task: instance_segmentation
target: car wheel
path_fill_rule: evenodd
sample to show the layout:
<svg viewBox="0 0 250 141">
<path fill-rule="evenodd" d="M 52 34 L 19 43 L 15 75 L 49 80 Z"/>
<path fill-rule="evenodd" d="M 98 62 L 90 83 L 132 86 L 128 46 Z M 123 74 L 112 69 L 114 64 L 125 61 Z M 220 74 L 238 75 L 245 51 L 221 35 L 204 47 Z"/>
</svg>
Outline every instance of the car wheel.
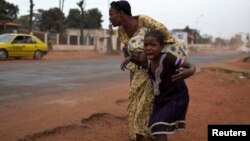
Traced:
<svg viewBox="0 0 250 141">
<path fill-rule="evenodd" d="M 33 58 L 36 59 L 41 59 L 43 55 L 41 51 L 40 52 L 39 50 L 35 52 Z"/>
<path fill-rule="evenodd" d="M 3 50 L 0 50 L 0 59 L 4 60 L 7 59 L 8 55 L 7 56 L 7 51 Z"/>
</svg>

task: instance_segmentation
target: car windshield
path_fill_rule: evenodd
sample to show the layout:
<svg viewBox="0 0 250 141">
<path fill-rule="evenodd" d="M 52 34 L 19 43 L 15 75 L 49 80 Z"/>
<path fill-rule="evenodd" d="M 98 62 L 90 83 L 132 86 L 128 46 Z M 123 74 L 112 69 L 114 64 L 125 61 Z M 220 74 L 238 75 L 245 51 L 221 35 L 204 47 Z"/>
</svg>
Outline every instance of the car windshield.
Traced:
<svg viewBox="0 0 250 141">
<path fill-rule="evenodd" d="M 15 36 L 13 35 L 7 34 L 3 34 L 1 35 L 0 36 L 0 42 L 7 42 L 11 41 L 11 39 Z"/>
</svg>

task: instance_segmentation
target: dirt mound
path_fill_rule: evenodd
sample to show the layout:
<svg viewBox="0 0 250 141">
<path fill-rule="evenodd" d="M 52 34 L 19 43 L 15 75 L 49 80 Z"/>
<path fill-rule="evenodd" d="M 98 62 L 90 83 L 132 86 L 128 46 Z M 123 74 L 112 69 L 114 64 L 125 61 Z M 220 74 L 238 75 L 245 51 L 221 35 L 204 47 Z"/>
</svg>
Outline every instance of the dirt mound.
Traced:
<svg viewBox="0 0 250 141">
<path fill-rule="evenodd" d="M 213 67 L 206 67 L 199 69 L 203 72 L 206 72 L 213 73 L 224 76 L 229 77 L 233 79 L 235 78 L 238 79 L 236 78 L 241 79 L 250 79 L 250 72 L 246 72 L 233 70 L 223 68 Z"/>
<path fill-rule="evenodd" d="M 243 62 L 247 62 L 250 63 L 250 57 L 245 57 L 243 60 Z"/>
<path fill-rule="evenodd" d="M 77 125 L 76 124 L 72 125 L 62 126 L 52 129 L 30 135 L 28 135 L 24 138 L 22 139 L 17 140 L 19 141 L 53 141 L 74 141 L 106 141 L 112 138 L 113 140 L 126 141 L 128 140 L 127 127 L 126 121 L 127 123 L 126 117 L 119 117 L 106 113 L 98 113 L 93 115 L 86 119 L 82 119 L 81 124 Z M 102 132 L 102 134 L 98 133 Z"/>
</svg>

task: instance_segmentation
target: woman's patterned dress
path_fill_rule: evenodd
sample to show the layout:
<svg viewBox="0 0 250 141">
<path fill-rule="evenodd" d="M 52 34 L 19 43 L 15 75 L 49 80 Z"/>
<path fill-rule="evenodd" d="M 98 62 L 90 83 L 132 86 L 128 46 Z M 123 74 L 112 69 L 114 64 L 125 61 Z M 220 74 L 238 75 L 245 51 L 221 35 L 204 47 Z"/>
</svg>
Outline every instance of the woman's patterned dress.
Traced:
<svg viewBox="0 0 250 141">
<path fill-rule="evenodd" d="M 132 76 L 129 93 L 128 100 L 128 106 L 127 110 L 128 114 L 128 124 L 130 132 L 130 139 L 135 140 L 137 134 L 148 136 L 150 135 L 150 131 L 148 127 L 149 118 L 152 110 L 154 98 L 152 87 L 149 79 L 147 73 L 147 71 L 143 69 L 139 69 L 137 65 L 131 62 L 126 67 L 132 72 Z M 118 30 L 119 37 L 122 43 L 124 48 L 127 48 L 130 56 L 135 56 L 139 57 L 140 53 L 143 51 L 144 41 L 144 36 L 147 30 L 159 30 L 163 32 L 166 36 L 166 41 L 165 39 L 166 46 L 164 50 L 170 52 L 178 57 L 186 59 L 187 53 L 187 49 L 185 44 L 173 38 L 167 29 L 164 25 L 147 16 L 143 15 L 138 15 L 140 16 L 134 17 L 139 19 L 139 30 L 130 38 L 126 33 L 121 25 Z"/>
</svg>

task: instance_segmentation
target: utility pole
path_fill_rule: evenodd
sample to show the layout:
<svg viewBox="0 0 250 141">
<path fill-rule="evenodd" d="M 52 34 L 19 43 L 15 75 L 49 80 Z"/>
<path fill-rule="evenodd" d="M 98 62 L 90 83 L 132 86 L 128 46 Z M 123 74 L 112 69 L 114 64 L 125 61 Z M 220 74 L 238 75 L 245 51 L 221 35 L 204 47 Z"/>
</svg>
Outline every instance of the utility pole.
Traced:
<svg viewBox="0 0 250 141">
<path fill-rule="evenodd" d="M 198 27 L 199 19 L 204 16 L 202 13 L 201 15 L 197 17 L 195 22 L 196 24 L 196 28 L 195 41 L 196 45 L 199 41 L 198 40 L 198 36 L 199 32 Z"/>
<path fill-rule="evenodd" d="M 59 0 L 59 8 L 61 11 L 61 0 Z"/>
<path fill-rule="evenodd" d="M 205 15 L 201 14 L 200 16 L 196 18 L 196 28 L 198 31 L 198 27 L 199 19 Z"/>
<path fill-rule="evenodd" d="M 109 22 L 109 28 L 108 26 L 109 30 L 109 37 L 107 39 L 107 53 L 111 53 L 113 50 L 113 42 L 112 38 L 113 32 L 113 28 L 111 22 Z M 108 8 L 110 8 L 110 1 L 108 0 Z"/>
<path fill-rule="evenodd" d="M 246 35 L 246 46 L 248 54 L 248 59 L 250 56 L 249 52 L 250 50 L 250 41 L 249 37 L 250 39 L 249 34 L 248 32 Z"/>
<path fill-rule="evenodd" d="M 62 0 L 61 12 L 62 11 L 63 13 L 64 4 L 65 0 Z"/>
<path fill-rule="evenodd" d="M 80 26 L 80 45 L 83 45 L 84 37 L 83 29 L 84 21 L 84 10 L 86 5 L 85 0 L 80 0 L 77 4 L 79 7 L 81 11 Z"/>
<path fill-rule="evenodd" d="M 32 34 L 33 27 L 32 29 L 33 25 L 33 9 L 34 5 L 33 0 L 30 0 L 30 9 L 29 22 L 29 34 Z"/>
<path fill-rule="evenodd" d="M 59 0 L 59 8 L 63 13 L 64 4 L 65 0 Z"/>
</svg>

